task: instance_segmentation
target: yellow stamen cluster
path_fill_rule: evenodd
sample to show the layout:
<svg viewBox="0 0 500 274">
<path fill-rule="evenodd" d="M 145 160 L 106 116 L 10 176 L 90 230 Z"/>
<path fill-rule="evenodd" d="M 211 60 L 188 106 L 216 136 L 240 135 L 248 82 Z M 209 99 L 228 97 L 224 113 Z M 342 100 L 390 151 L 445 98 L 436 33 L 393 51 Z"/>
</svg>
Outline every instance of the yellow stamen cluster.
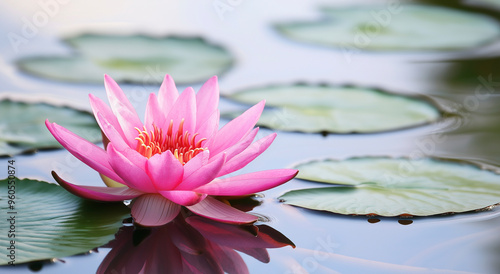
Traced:
<svg viewBox="0 0 500 274">
<path fill-rule="evenodd" d="M 184 165 L 186 163 L 202 151 L 206 150 L 206 148 L 202 148 L 202 143 L 207 139 L 203 138 L 196 142 L 195 140 L 198 133 L 192 135 L 187 131 L 183 132 L 184 119 L 182 119 L 176 132 L 173 132 L 173 122 L 172 120 L 166 133 L 161 129 L 153 125 L 153 129 L 148 134 L 146 127 L 144 126 L 143 130 L 135 128 L 138 132 L 139 136 L 135 138 L 138 142 L 136 150 L 145 157 L 149 158 L 156 154 L 160 154 L 165 151 L 170 150 L 175 157 Z"/>
</svg>

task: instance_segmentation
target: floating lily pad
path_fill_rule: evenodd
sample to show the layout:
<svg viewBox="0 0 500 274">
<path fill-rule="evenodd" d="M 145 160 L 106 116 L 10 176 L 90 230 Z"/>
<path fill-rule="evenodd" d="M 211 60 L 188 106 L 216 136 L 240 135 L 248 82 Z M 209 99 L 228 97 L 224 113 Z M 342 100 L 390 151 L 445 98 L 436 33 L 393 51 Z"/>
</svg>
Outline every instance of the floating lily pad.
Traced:
<svg viewBox="0 0 500 274">
<path fill-rule="evenodd" d="M 351 133 L 353 132 L 362 133 L 379 132 L 421 125 L 435 121 L 440 118 L 440 112 L 435 106 L 420 98 L 393 94 L 373 89 L 354 87 L 342 87 L 315 85 L 293 85 L 291 86 L 280 86 L 251 89 L 229 95 L 231 99 L 245 103 L 254 104 L 265 98 L 267 107 L 261 115 L 258 125 L 270 128 L 286 131 L 296 131 L 313 133 L 318 132 Z M 227 113 L 226 116 L 233 117 L 240 113 Z"/>
<path fill-rule="evenodd" d="M 85 200 L 71 194 L 58 185 L 45 182 L 27 179 L 15 179 L 15 183 L 9 183 L 7 179 L 0 180 L 0 186 L 4 191 L 0 191 L 0 208 L 2 212 L 2 222 L 0 222 L 0 244 L 3 248 L 0 265 L 6 265 L 12 258 L 5 256 L 6 252 L 12 252 L 6 248 L 12 245 L 15 247 L 15 264 L 47 259 L 64 257 L 86 252 L 102 245 L 114 239 L 114 235 L 122 225 L 122 220 L 130 215 L 130 210 L 124 205 L 120 203 L 99 203 Z M 8 197 L 8 190 L 15 190 L 15 197 Z M 10 200 L 15 201 L 14 208 L 8 208 Z M 8 221 L 12 216 L 14 220 Z"/>
<path fill-rule="evenodd" d="M 77 110 L 67 107 L 63 107 L 51 105 L 44 103 L 27 103 L 14 101 L 7 99 L 0 101 L 0 133 L 0 156 L 6 156 L 39 149 L 57 148 L 62 147 L 50 133 L 44 124 L 46 119 L 59 124 L 90 141 L 96 142 L 101 140 L 101 136 L 100 129 L 92 114 L 87 112 Z"/>
<path fill-rule="evenodd" d="M 221 47 L 212 45 L 199 38 L 175 37 L 168 37 L 158 38 L 141 35 L 124 36 L 102 35 L 93 35 L 87 34 L 63 40 L 75 50 L 76 54 L 69 56 L 42 56 L 25 58 L 18 61 L 18 66 L 24 71 L 38 76 L 62 81 L 92 83 L 102 83 L 104 74 L 110 74 L 117 82 L 131 82 L 141 84 L 160 84 L 165 74 L 169 74 L 179 83 L 191 83 L 205 80 L 214 75 L 222 73 L 232 65 L 232 56 Z"/>
<path fill-rule="evenodd" d="M 295 190 L 286 193 L 280 197 L 288 204 L 306 208 L 344 214 L 394 216 L 403 215 L 426 216 L 438 214 L 464 212 L 482 209 L 500 203 L 500 175 L 495 173 L 464 162 L 440 160 L 427 158 L 418 160 L 385 158 L 352 158 L 342 161 L 327 160 L 307 163 L 297 166 L 300 171 L 297 178 L 325 183 L 335 184 L 337 186 Z"/>
<path fill-rule="evenodd" d="M 322 20 L 311 22 L 302 22 L 283 24 L 277 26 L 278 31 L 289 38 L 295 40 L 334 47 L 370 50 L 415 50 L 419 51 L 432 50 L 457 50 L 475 47 L 499 38 L 500 34 L 500 26 L 497 21 L 485 15 L 436 6 L 416 5 L 387 5 L 383 6 L 370 6 L 335 8 L 324 8 L 320 10 L 327 16 Z"/>
</svg>

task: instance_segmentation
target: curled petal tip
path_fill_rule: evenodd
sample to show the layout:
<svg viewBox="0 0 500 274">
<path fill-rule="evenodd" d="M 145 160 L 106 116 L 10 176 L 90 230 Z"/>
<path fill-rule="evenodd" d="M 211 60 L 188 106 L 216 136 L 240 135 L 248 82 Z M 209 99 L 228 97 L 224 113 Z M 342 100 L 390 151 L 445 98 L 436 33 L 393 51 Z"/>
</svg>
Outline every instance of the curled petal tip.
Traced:
<svg viewBox="0 0 500 274">
<path fill-rule="evenodd" d="M 284 183 L 285 182 L 289 181 L 295 178 L 299 172 L 299 170 L 295 169 L 283 169 L 281 170 L 283 173 L 283 178 L 285 179 Z"/>
<path fill-rule="evenodd" d="M 56 129 L 55 130 L 54 126 L 58 125 L 54 122 L 51 123 L 47 118 L 45 121 L 45 124 L 50 133 L 59 141 L 57 136 Z"/>
</svg>

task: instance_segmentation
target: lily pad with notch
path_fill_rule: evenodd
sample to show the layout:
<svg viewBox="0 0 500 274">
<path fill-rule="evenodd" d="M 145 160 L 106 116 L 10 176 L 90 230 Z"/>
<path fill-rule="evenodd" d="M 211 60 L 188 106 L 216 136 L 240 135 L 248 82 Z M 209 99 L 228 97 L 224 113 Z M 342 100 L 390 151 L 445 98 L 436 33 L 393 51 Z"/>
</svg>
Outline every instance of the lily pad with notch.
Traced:
<svg viewBox="0 0 500 274">
<path fill-rule="evenodd" d="M 58 185 L 36 180 L 15 178 L 11 180 L 5 179 L 0 181 L 0 188 L 7 190 L 0 193 L 0 207 L 6 218 L 0 225 L 1 234 L 0 239 L 1 246 L 5 248 L 13 245 L 15 254 L 15 264 L 70 256 L 87 252 L 108 242 L 113 239 L 115 234 L 122 225 L 122 220 L 130 216 L 130 210 L 122 203 L 99 203 L 82 199 L 68 192 Z M 7 256 L 1 256 L 0 265 L 7 265 L 11 259 Z M 9 209 L 9 200 L 15 201 Z M 11 195 L 6 191 L 11 189 Z M 8 219 L 12 221 L 4 221 Z"/>
<path fill-rule="evenodd" d="M 283 23 L 276 26 L 277 30 L 286 37 L 297 41 L 351 50 L 408 51 L 463 50 L 489 43 L 500 38 L 500 24 L 494 19 L 486 15 L 450 8 L 427 5 L 388 5 L 384 6 L 373 6 L 325 7 L 320 10 L 325 16 L 322 20 L 307 22 Z"/>
<path fill-rule="evenodd" d="M 2 117 L 0 124 L 0 156 L 7 156 L 22 153 L 35 151 L 39 149 L 43 149 L 60 148 L 61 146 L 47 129 L 44 123 L 46 118 L 61 125 L 80 136 L 93 142 L 101 141 L 101 132 L 99 127 L 91 113 L 74 109 L 69 107 L 57 106 L 46 103 L 31 103 L 4 99 L 0 101 L 0 117 Z"/>
<path fill-rule="evenodd" d="M 300 171 L 297 178 L 315 182 L 331 184 L 335 186 L 292 190 L 283 195 L 279 198 L 287 204 L 310 209 L 349 215 L 377 215 L 390 217 L 395 216 L 427 216 L 441 214 L 467 212 L 484 209 L 500 203 L 500 175 L 492 171 L 482 169 L 476 165 L 464 161 L 429 158 L 414 160 L 403 158 L 368 157 L 366 158 L 352 158 L 341 161 L 331 160 L 315 161 L 296 166 Z"/>
<path fill-rule="evenodd" d="M 238 102 L 249 104 L 254 104 L 264 99 L 266 100 L 266 106 L 257 125 L 284 131 L 294 131 L 310 133 L 370 133 L 394 130 L 417 126 L 437 121 L 441 116 L 440 110 L 426 98 L 417 96 L 400 95 L 387 92 L 378 89 L 348 86 L 339 86 L 296 84 L 264 87 L 245 90 L 228 95 L 229 98 Z M 240 114 L 239 112 L 223 113 L 224 117 L 233 118 Z"/>
<path fill-rule="evenodd" d="M 114 35 L 86 34 L 65 39 L 62 41 L 74 49 L 75 54 L 64 56 L 37 56 L 20 59 L 17 63 L 20 69 L 27 73 L 42 77 L 61 81 L 87 83 L 102 83 L 104 74 L 109 74 L 118 82 L 128 82 L 140 84 L 159 84 L 167 72 L 176 80 L 177 84 L 198 82 L 225 71 L 233 64 L 232 56 L 222 47 L 209 44 L 205 40 L 195 37 L 179 37 L 175 36 L 161 37 L 154 37 L 142 35 L 119 36 Z"/>
</svg>

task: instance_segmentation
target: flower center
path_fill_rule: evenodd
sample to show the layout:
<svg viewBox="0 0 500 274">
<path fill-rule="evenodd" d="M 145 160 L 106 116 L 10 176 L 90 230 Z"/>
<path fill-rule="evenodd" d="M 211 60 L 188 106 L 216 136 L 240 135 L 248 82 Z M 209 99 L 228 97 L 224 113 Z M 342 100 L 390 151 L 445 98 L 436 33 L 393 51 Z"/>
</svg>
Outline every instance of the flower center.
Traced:
<svg viewBox="0 0 500 274">
<path fill-rule="evenodd" d="M 183 132 L 184 119 L 182 119 L 176 132 L 173 132 L 173 121 L 171 121 L 167 132 L 165 134 L 163 130 L 153 125 L 153 129 L 148 133 L 144 125 L 144 130 L 142 130 L 135 128 L 138 132 L 138 137 L 135 138 L 138 142 L 136 150 L 145 157 L 149 158 L 156 154 L 160 154 L 168 150 L 172 152 L 172 153 L 183 165 L 202 151 L 207 149 L 202 147 L 202 142 L 206 140 L 206 138 L 202 138 L 196 143 L 195 140 L 198 133 L 191 135 L 188 131 Z"/>
</svg>

